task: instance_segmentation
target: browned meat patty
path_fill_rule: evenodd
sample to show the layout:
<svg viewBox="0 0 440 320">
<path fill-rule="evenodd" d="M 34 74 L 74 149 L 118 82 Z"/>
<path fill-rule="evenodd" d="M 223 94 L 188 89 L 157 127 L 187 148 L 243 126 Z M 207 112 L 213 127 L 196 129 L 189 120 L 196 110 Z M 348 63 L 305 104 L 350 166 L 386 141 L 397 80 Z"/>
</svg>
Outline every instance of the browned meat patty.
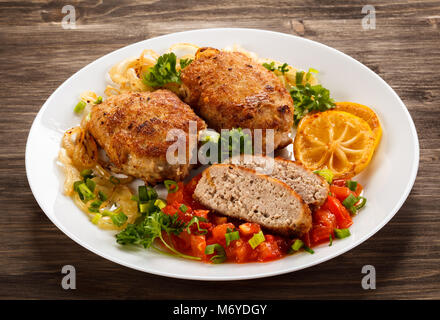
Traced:
<svg viewBox="0 0 440 320">
<path fill-rule="evenodd" d="M 87 124 L 87 128 L 99 144 L 106 152 L 111 162 L 125 174 L 144 179 L 148 183 L 157 183 L 166 179 L 181 180 L 187 176 L 192 166 L 189 163 L 189 135 L 188 130 L 190 121 L 196 121 L 198 131 L 206 128 L 205 122 L 197 116 L 189 106 L 181 101 L 175 94 L 167 90 L 158 90 L 153 92 L 128 93 L 112 96 L 100 104 L 94 106 L 91 112 L 90 119 Z M 166 141 L 167 133 L 172 129 L 179 129 L 184 131 L 186 136 L 186 164 L 168 164 L 166 157 L 167 148 L 175 142 L 177 138 L 172 141 Z M 196 148 L 197 144 L 191 147 Z"/>
<path fill-rule="evenodd" d="M 309 208 L 295 191 L 283 182 L 268 176 L 257 173 L 253 170 L 229 164 L 217 164 L 208 168 L 203 172 L 202 177 L 195 190 L 193 197 L 207 208 L 228 216 L 260 224 L 261 226 L 274 232 L 286 236 L 300 236 L 310 230 L 312 223 L 311 213 Z"/>
<path fill-rule="evenodd" d="M 303 167 L 302 165 L 290 160 L 279 158 L 271 158 L 264 156 L 259 156 L 245 155 L 227 160 L 227 162 L 255 170 L 264 173 L 285 183 L 288 185 L 300 195 L 307 204 L 319 206 L 323 204 L 327 198 L 329 191 L 329 184 L 320 176 Z"/>
<path fill-rule="evenodd" d="M 283 147 L 291 143 L 291 139 L 288 135 L 293 125 L 293 101 L 287 90 L 275 75 L 257 62 L 241 53 L 220 51 L 212 48 L 202 48 L 197 52 L 195 61 L 182 70 L 181 78 L 185 101 L 207 122 L 208 126 L 216 130 L 236 128 L 259 129 L 274 129 L 274 145 L 275 149 Z"/>
</svg>

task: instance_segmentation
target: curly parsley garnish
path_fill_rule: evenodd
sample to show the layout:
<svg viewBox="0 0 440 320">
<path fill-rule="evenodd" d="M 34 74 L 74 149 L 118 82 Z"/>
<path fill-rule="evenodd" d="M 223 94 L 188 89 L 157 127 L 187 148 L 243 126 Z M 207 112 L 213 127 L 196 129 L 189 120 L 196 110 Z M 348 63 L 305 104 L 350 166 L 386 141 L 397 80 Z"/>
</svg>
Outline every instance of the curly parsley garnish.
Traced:
<svg viewBox="0 0 440 320">
<path fill-rule="evenodd" d="M 171 235 L 178 235 L 184 231 L 190 225 L 179 219 L 179 214 L 169 215 L 160 210 L 165 206 L 164 202 L 157 197 L 157 193 L 152 191 L 152 187 L 139 186 L 139 195 L 132 198 L 132 200 L 137 201 L 139 210 L 142 215 L 134 224 L 130 224 L 122 231 L 116 235 L 117 244 L 126 245 L 139 245 L 145 248 L 152 248 L 161 253 L 170 254 L 184 258 L 196 260 L 200 260 L 200 258 L 184 254 L 176 250 L 170 239 Z M 163 250 L 155 245 L 155 240 L 159 240 L 171 253 Z M 143 205 L 148 205 L 147 210 L 143 210 Z M 193 218 L 190 223 L 195 223 Z M 200 232 L 205 231 L 199 228 Z M 202 221 L 200 217 L 198 221 Z M 163 237 L 165 233 L 167 236 Z"/>
<path fill-rule="evenodd" d="M 168 53 L 159 57 L 155 66 L 150 68 L 144 75 L 143 81 L 147 85 L 153 88 L 161 87 L 168 83 L 174 83 L 181 84 L 180 76 L 180 72 L 176 70 L 176 55 L 173 53 Z"/>
<path fill-rule="evenodd" d="M 334 108 L 335 104 L 334 100 L 330 96 L 329 90 L 319 85 L 312 85 L 309 83 L 303 84 L 304 76 L 307 82 L 308 81 L 313 71 L 314 74 L 317 70 L 311 69 L 306 73 L 302 71 L 296 73 L 296 85 L 291 87 L 290 94 L 295 104 L 294 117 L 295 125 L 297 125 L 304 116 L 310 112 L 315 111 L 325 111 L 329 109 Z"/>
<path fill-rule="evenodd" d="M 143 246 L 145 248 L 152 248 L 161 253 L 170 254 L 154 245 L 156 238 L 174 255 L 184 258 L 196 260 L 200 260 L 200 258 L 184 254 L 176 250 L 171 242 L 167 242 L 163 236 L 163 232 L 169 236 L 173 235 L 179 235 L 188 226 L 180 220 L 176 212 L 176 214 L 172 216 L 164 213 L 160 209 L 145 217 L 142 221 L 135 224 L 129 224 L 126 229 L 116 235 L 117 241 L 119 244 L 124 245 L 130 244 Z"/>
</svg>

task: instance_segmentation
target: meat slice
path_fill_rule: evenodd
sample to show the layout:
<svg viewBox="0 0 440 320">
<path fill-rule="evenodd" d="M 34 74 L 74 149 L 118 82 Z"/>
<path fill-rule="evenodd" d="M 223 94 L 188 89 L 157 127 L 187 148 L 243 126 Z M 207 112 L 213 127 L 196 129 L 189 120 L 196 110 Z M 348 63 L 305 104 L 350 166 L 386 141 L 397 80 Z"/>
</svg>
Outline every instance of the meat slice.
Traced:
<svg viewBox="0 0 440 320">
<path fill-rule="evenodd" d="M 191 108 L 170 91 L 166 90 L 159 90 L 152 92 L 128 93 L 112 96 L 100 104 L 95 105 L 92 109 L 90 119 L 87 123 L 87 128 L 99 144 L 106 152 L 111 162 L 122 172 L 128 175 L 144 179 L 148 183 L 155 184 L 166 179 L 181 180 L 187 176 L 192 166 L 189 162 L 189 154 L 197 147 L 197 143 L 190 145 L 190 136 L 189 129 L 190 121 L 194 121 L 197 127 L 197 132 L 206 128 L 205 122 L 197 116 Z M 170 141 L 166 141 L 168 132 L 173 129 L 180 129 L 186 140 L 186 160 L 182 163 L 170 164 L 166 158 L 167 149 L 178 140 L 177 136 L 173 137 Z"/>
<path fill-rule="evenodd" d="M 329 191 L 329 184 L 320 176 L 307 169 L 300 164 L 293 161 L 282 158 L 271 158 L 264 156 L 259 156 L 246 155 L 234 157 L 225 162 L 230 163 L 255 170 L 258 172 L 264 173 L 285 183 L 298 193 L 306 204 L 318 206 L 323 204 L 327 198 Z"/>
<path fill-rule="evenodd" d="M 239 52 L 228 52 L 210 48 L 200 48 L 196 55 L 196 60 L 182 70 L 181 76 L 184 101 L 194 108 L 197 114 L 207 122 L 208 126 L 216 130 L 237 128 L 250 129 L 252 133 L 256 129 L 263 129 L 263 139 L 266 129 L 274 129 L 274 149 L 281 148 L 291 143 L 290 133 L 293 123 L 293 100 L 285 87 L 277 77 L 256 61 Z M 263 153 L 266 146 L 263 140 Z"/>
<path fill-rule="evenodd" d="M 229 164 L 217 164 L 211 166 L 204 171 L 194 193 L 193 197 L 203 205 L 221 214 L 259 224 L 270 231 L 286 236 L 299 236 L 309 231 L 312 221 L 310 209 L 296 192 L 286 184 L 269 176 L 257 173 L 253 170 Z"/>
</svg>

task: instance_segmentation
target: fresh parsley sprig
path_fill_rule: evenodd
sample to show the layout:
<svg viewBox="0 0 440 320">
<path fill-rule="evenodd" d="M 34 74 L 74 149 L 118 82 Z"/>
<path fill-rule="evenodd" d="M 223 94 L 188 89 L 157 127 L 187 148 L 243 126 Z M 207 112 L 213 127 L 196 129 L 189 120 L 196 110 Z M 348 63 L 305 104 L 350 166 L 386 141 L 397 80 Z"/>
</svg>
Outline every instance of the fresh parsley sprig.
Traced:
<svg viewBox="0 0 440 320">
<path fill-rule="evenodd" d="M 153 88 L 158 88 L 170 83 L 181 84 L 180 74 L 181 76 L 181 70 L 188 66 L 189 64 L 193 62 L 193 59 L 179 59 L 180 69 L 179 71 L 176 69 L 177 59 L 176 55 L 172 52 L 170 53 L 166 53 L 159 57 L 154 67 L 149 68 L 149 69 L 144 75 L 143 80 L 145 84 Z"/>
<path fill-rule="evenodd" d="M 304 76 L 306 77 L 306 81 L 308 81 L 312 72 L 317 70 L 311 69 L 313 70 L 306 73 L 302 71 L 296 73 L 296 85 L 291 87 L 290 94 L 293 100 L 295 106 L 294 115 L 294 121 L 296 126 L 304 116 L 310 112 L 315 111 L 325 111 L 329 109 L 334 108 L 335 104 L 334 100 L 330 96 L 329 90 L 320 85 L 312 85 L 308 83 L 303 84 Z"/>
<path fill-rule="evenodd" d="M 152 248 L 161 253 L 170 254 L 154 245 L 156 238 L 170 251 L 172 255 L 178 256 L 184 258 L 196 260 L 200 260 L 200 258 L 184 254 L 175 249 L 172 243 L 167 242 L 163 236 L 163 232 L 169 236 L 173 235 L 179 235 L 188 225 L 180 220 L 177 213 L 172 216 L 164 213 L 159 209 L 152 213 L 136 224 L 129 224 L 126 229 L 116 235 L 117 242 L 122 245 L 126 245 L 130 244 L 143 246 L 145 248 Z"/>
<path fill-rule="evenodd" d="M 166 53 L 158 58 L 157 62 L 154 67 L 149 68 L 149 69 L 144 75 L 143 81 L 147 85 L 153 88 L 161 87 L 168 83 L 174 83 L 179 84 L 181 83 L 180 76 L 180 72 L 176 70 L 176 55 L 173 53 Z"/>
</svg>

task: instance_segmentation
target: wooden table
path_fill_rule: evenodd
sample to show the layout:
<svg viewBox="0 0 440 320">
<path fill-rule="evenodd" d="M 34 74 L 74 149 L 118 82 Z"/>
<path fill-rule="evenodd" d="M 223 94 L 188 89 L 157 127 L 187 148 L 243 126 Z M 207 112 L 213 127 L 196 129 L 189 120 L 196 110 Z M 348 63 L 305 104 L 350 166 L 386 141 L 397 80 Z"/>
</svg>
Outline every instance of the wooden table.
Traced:
<svg viewBox="0 0 440 320">
<path fill-rule="evenodd" d="M 439 154 L 440 148 L 440 69 L 440 1 L 297 1 L 271 1 L 251 0 L 229 1 L 169 1 L 36 1 L 0 1 L 0 99 L 0 138 L 0 298 L 53 299 L 97 298 L 160 299 L 245 298 L 299 299 L 325 298 L 383 299 L 406 298 L 427 299 L 440 298 L 440 214 L 438 207 L 440 188 Z M 376 72 L 396 90 L 410 111 L 418 131 L 421 151 L 418 177 L 409 198 L 395 217 L 371 239 L 342 256 L 303 271 L 265 279 L 223 283 L 176 280 L 142 273 L 118 265 L 93 254 L 72 241 L 53 225 L 38 206 L 28 186 L 24 164 L 26 138 L 33 119 L 46 99 L 70 75 L 102 55 L 137 41 L 182 30 L 231 26 L 272 30 L 301 36 L 327 44 L 352 56 Z M 77 272 L 77 290 L 61 289 L 61 267 L 68 264 L 75 265 Z M 367 264 L 375 266 L 377 274 L 377 290 L 361 289 L 361 267 Z M 76 8 L 77 28 L 72 31 L 61 28 L 62 7 L 70 3 Z M 361 25 L 362 6 L 367 3 L 376 8 L 376 30 L 364 30 Z"/>
</svg>

